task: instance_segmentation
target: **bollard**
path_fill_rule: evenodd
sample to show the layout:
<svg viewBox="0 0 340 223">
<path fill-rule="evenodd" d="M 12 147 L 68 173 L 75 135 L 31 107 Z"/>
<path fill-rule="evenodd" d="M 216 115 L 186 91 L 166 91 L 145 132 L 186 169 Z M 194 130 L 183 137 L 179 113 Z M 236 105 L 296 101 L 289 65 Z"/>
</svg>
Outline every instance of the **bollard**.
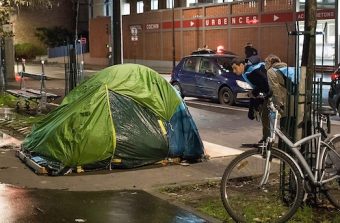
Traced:
<svg viewBox="0 0 340 223">
<path fill-rule="evenodd" d="M 43 111 L 41 110 L 46 110 L 47 98 L 45 87 L 45 80 L 44 82 L 45 77 L 45 73 L 44 60 L 41 61 L 42 69 L 42 73 L 40 83 L 41 86 L 40 87 L 41 100 L 40 98 L 39 104 L 38 113 L 40 113 Z"/>
</svg>

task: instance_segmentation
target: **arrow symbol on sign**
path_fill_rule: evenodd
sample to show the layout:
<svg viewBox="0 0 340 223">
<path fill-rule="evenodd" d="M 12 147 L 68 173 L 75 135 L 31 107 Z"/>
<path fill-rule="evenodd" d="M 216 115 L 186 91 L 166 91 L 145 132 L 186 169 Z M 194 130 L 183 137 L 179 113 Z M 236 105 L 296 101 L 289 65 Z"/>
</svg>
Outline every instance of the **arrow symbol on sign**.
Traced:
<svg viewBox="0 0 340 223">
<path fill-rule="evenodd" d="M 195 23 L 192 21 L 190 21 L 190 26 L 193 26 Z"/>
<path fill-rule="evenodd" d="M 273 21 L 276 21 L 280 18 L 278 16 L 274 15 L 273 17 Z"/>
</svg>

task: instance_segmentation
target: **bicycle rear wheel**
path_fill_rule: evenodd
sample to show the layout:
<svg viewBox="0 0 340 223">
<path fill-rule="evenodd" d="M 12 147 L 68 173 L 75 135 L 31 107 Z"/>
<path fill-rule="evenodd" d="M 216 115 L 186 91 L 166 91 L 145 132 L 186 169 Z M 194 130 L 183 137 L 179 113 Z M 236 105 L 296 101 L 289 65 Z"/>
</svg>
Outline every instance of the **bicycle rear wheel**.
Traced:
<svg viewBox="0 0 340 223">
<path fill-rule="evenodd" d="M 236 157 L 228 166 L 223 174 L 220 191 L 223 204 L 230 216 L 237 222 L 285 222 L 294 215 L 301 203 L 304 194 L 301 174 L 296 166 L 289 157 L 279 150 L 272 148 L 271 152 L 269 177 L 265 185 L 259 186 L 264 173 L 266 159 L 260 153 L 257 149 L 247 151 Z"/>
<path fill-rule="evenodd" d="M 323 188 L 328 199 L 337 209 L 340 209 L 340 179 L 338 178 L 323 184 Z M 326 156 L 325 154 L 324 168 L 323 166 L 324 172 L 329 176 L 327 177 L 331 177 L 335 175 L 340 175 L 340 160 L 338 156 L 331 150 L 328 150 Z M 332 146 L 339 155 L 340 153 L 340 135 L 338 135 L 326 141 L 327 142 Z"/>
</svg>

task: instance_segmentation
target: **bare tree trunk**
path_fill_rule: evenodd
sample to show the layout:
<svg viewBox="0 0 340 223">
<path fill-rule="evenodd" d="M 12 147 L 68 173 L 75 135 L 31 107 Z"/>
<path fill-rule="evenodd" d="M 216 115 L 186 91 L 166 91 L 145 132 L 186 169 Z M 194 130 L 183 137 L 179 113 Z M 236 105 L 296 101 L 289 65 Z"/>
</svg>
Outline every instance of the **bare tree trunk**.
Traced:
<svg viewBox="0 0 340 223">
<path fill-rule="evenodd" d="M 316 15 L 317 7 L 316 0 L 305 1 L 305 30 L 303 46 L 301 66 L 299 90 L 298 110 L 297 125 L 296 140 L 300 139 L 305 136 L 311 135 L 312 131 L 311 120 L 312 98 L 313 80 L 315 60 L 315 45 L 316 23 Z"/>
</svg>

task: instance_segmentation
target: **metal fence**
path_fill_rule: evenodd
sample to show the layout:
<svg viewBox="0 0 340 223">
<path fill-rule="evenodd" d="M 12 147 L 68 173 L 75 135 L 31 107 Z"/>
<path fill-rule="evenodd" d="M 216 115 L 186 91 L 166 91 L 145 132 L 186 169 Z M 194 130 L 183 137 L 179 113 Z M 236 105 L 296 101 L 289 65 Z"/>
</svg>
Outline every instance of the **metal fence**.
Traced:
<svg viewBox="0 0 340 223">
<path fill-rule="evenodd" d="M 70 44 L 68 45 L 67 45 L 51 48 L 48 49 L 48 57 L 51 58 L 61 57 L 68 56 L 69 54 L 68 50 L 73 48 L 73 46 L 74 45 Z M 83 44 L 79 43 L 76 46 L 76 54 L 81 54 L 89 52 L 87 44 Z"/>
</svg>

